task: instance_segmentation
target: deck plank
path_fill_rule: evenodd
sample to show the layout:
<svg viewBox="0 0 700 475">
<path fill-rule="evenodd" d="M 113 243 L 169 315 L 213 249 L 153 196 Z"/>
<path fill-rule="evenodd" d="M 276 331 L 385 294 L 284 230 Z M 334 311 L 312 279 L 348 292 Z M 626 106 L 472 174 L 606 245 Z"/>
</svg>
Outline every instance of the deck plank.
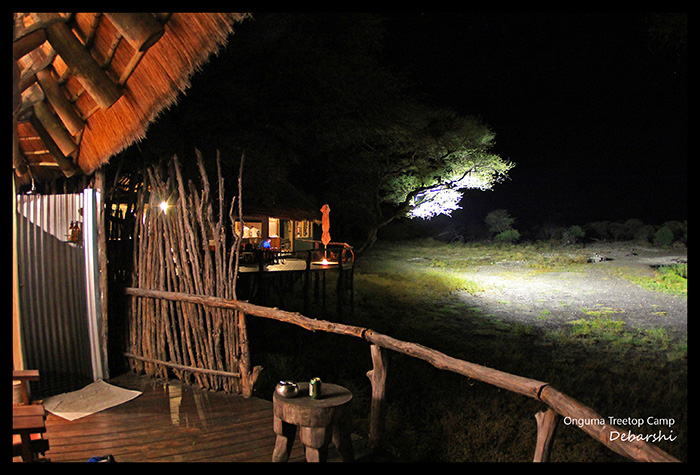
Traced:
<svg viewBox="0 0 700 475">
<path fill-rule="evenodd" d="M 275 437 L 272 427 L 272 402 L 257 398 L 244 398 L 240 396 L 203 390 L 174 381 L 159 381 L 143 376 L 126 374 L 109 382 L 122 387 L 142 391 L 142 395 L 122 405 L 71 422 L 49 413 L 46 422 L 50 449 L 45 456 L 53 462 L 86 462 L 90 457 L 112 455 L 119 462 L 266 462 L 271 460 Z M 303 450 L 297 438 L 290 461 L 303 461 Z"/>
</svg>

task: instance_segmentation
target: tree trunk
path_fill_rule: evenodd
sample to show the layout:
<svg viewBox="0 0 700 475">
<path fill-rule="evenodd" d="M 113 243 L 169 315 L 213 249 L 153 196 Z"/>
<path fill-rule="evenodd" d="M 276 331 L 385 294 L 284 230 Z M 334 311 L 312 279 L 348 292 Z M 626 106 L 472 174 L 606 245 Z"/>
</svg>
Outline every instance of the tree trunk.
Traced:
<svg viewBox="0 0 700 475">
<path fill-rule="evenodd" d="M 408 204 L 404 203 L 402 207 L 392 213 L 390 217 L 380 220 L 373 225 L 368 232 L 366 241 L 357 249 L 355 251 L 356 258 L 360 256 L 365 251 L 372 247 L 377 240 L 378 233 L 379 229 L 387 225 L 397 218 L 407 213 L 409 208 Z"/>
</svg>

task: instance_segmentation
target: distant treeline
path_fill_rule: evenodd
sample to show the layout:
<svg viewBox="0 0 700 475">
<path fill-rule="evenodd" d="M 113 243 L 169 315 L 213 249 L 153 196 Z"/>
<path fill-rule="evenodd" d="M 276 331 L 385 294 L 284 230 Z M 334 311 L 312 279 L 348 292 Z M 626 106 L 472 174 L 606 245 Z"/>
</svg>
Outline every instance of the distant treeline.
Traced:
<svg viewBox="0 0 700 475">
<path fill-rule="evenodd" d="M 572 227 L 563 227 L 543 228 L 544 237 L 552 239 L 560 239 L 567 236 L 575 236 L 575 240 L 580 242 L 593 241 L 633 241 L 643 244 L 649 244 L 665 246 L 677 243 L 687 244 L 687 221 L 667 221 L 659 225 L 646 224 L 638 219 L 630 219 L 623 221 L 599 221 L 587 223 L 579 228 L 584 234 L 570 232 Z"/>
<path fill-rule="evenodd" d="M 667 221 L 660 224 L 647 224 L 639 219 L 631 219 L 616 221 L 597 221 L 584 224 L 565 225 L 558 223 L 549 223 L 541 224 L 520 222 L 516 217 L 511 217 L 507 211 L 499 209 L 489 213 L 483 222 L 454 222 L 444 221 L 432 223 L 428 221 L 404 219 L 387 227 L 380 237 L 385 240 L 400 240 L 430 237 L 441 241 L 452 242 L 488 241 L 497 242 L 548 241 L 566 244 L 577 244 L 593 242 L 633 241 L 640 244 L 667 246 L 675 244 L 687 245 L 687 221 Z"/>
<path fill-rule="evenodd" d="M 622 221 L 599 221 L 591 222 L 581 225 L 566 225 L 550 223 L 532 226 L 520 235 L 516 219 L 511 217 L 506 210 L 494 210 L 486 216 L 485 223 L 491 234 L 490 239 L 512 242 L 519 240 L 533 240 L 554 241 L 567 244 L 602 241 L 632 241 L 642 244 L 650 244 L 660 246 L 667 246 L 676 243 L 687 244 L 687 221 L 666 221 L 659 225 L 646 224 L 640 219 L 629 219 Z"/>
</svg>

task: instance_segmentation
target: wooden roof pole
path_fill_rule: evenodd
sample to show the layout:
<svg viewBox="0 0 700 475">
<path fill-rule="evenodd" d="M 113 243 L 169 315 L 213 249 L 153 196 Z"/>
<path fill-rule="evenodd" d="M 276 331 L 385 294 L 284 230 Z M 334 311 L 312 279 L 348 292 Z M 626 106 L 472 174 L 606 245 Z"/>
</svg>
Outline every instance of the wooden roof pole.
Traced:
<svg viewBox="0 0 700 475">
<path fill-rule="evenodd" d="M 17 39 L 13 43 L 13 54 L 16 61 L 41 45 L 46 41 L 46 35 L 44 29 L 38 29 Z"/>
<path fill-rule="evenodd" d="M 163 25 L 156 19 L 152 13 L 127 13 L 123 12 L 115 13 L 108 13 L 104 13 L 122 35 L 136 51 L 144 52 L 154 44 L 161 38 L 165 31 Z"/>
<path fill-rule="evenodd" d="M 67 157 L 76 154 L 78 147 L 71 135 L 66 129 L 58 118 L 50 109 L 44 101 L 38 101 L 33 106 L 34 114 L 41 123 L 52 138 L 55 143 L 60 149 L 63 155 Z"/>
<path fill-rule="evenodd" d="M 29 172 L 29 168 L 27 164 L 27 160 L 21 150 L 18 137 L 16 123 L 16 118 L 13 118 L 13 167 L 15 171 L 18 176 L 23 176 Z"/>
<path fill-rule="evenodd" d="M 79 170 L 78 166 L 69 158 L 65 157 L 48 132 L 39 120 L 34 114 L 29 117 L 30 122 L 36 131 L 42 141 L 66 177 L 71 177 Z"/>
<path fill-rule="evenodd" d="M 13 116 L 13 165 L 18 176 L 24 176 L 29 170 L 26 160 L 19 144 L 18 127 L 18 117 L 21 110 L 22 102 L 21 92 L 19 88 L 21 73 L 16 60 L 36 46 L 37 41 L 23 42 L 21 46 L 14 45 L 13 52 L 13 96 L 12 100 Z"/>
<path fill-rule="evenodd" d="M 37 79 L 47 99 L 71 135 L 75 135 L 82 130 L 84 126 L 84 122 L 77 113 L 75 109 L 64 94 L 60 91 L 58 83 L 54 76 L 48 68 L 36 72 Z"/>
<path fill-rule="evenodd" d="M 81 83 L 99 106 L 103 109 L 107 109 L 121 97 L 121 91 L 117 86 L 108 76 L 65 23 L 57 22 L 46 27 L 46 33 L 48 41 L 54 49 L 61 57 L 73 74 Z M 42 20 L 48 20 L 57 15 L 56 13 L 41 13 Z"/>
<path fill-rule="evenodd" d="M 13 167 L 15 171 L 18 176 L 23 176 L 29 172 L 29 169 L 26 158 L 22 152 L 19 142 L 18 132 L 17 127 L 17 117 L 13 116 Z"/>
</svg>

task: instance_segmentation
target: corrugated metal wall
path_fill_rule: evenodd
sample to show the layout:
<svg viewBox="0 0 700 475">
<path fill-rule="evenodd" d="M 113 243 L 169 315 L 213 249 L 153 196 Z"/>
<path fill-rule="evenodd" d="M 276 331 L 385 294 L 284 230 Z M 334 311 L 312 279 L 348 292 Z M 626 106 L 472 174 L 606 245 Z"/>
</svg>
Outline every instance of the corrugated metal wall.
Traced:
<svg viewBox="0 0 700 475">
<path fill-rule="evenodd" d="M 84 194 L 67 194 L 63 195 L 17 195 L 17 251 L 19 282 L 20 321 L 25 367 L 39 370 L 42 378 L 37 386 L 32 386 L 33 396 L 40 398 L 81 388 L 94 380 L 93 359 L 91 352 L 89 313 L 86 292 L 86 255 L 83 242 L 71 243 L 68 236 L 71 221 L 83 221 Z"/>
</svg>

